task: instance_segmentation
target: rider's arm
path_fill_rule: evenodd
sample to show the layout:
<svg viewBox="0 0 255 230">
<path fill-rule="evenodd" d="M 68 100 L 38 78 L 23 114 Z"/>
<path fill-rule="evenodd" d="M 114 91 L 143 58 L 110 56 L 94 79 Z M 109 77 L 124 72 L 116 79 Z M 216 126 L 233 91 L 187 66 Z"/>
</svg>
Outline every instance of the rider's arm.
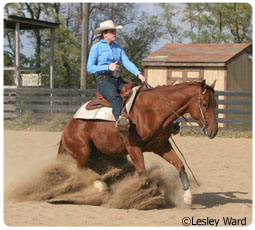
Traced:
<svg viewBox="0 0 255 230">
<path fill-rule="evenodd" d="M 124 49 L 121 48 L 121 61 L 125 68 L 130 72 L 136 76 L 137 76 L 141 73 L 135 65 L 130 61 L 125 52 Z"/>
<path fill-rule="evenodd" d="M 87 72 L 91 73 L 95 73 L 101 71 L 107 71 L 108 69 L 108 65 L 98 65 L 98 43 L 94 45 L 93 45 L 90 51 L 89 58 L 88 56 L 87 68 Z"/>
</svg>

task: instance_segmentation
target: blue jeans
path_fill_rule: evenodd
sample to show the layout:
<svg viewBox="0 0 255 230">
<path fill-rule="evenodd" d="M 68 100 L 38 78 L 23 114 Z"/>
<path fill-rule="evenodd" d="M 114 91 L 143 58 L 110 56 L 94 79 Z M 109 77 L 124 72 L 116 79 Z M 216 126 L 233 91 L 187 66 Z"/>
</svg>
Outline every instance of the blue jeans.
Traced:
<svg viewBox="0 0 255 230">
<path fill-rule="evenodd" d="M 117 121 L 121 113 L 122 107 L 122 99 L 120 95 L 121 90 L 127 83 L 121 77 L 117 78 L 106 76 L 107 77 L 103 77 L 97 82 L 97 86 L 98 90 L 102 95 L 105 98 L 110 102 L 112 109 L 112 113 Z"/>
</svg>

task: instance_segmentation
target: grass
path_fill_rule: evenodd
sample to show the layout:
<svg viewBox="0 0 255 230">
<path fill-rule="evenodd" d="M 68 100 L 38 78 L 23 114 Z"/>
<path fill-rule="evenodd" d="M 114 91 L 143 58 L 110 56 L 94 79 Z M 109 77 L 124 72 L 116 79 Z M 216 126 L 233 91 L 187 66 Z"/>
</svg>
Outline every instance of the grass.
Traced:
<svg viewBox="0 0 255 230">
<path fill-rule="evenodd" d="M 63 131 L 65 125 L 71 116 L 70 114 L 61 113 L 54 116 L 51 120 L 41 119 L 37 119 L 33 113 L 31 112 L 26 112 L 20 117 L 15 119 L 5 120 L 4 123 L 4 129 L 7 130 L 13 130 L 48 131 Z M 252 130 L 247 130 L 227 129 L 219 128 L 218 132 L 217 137 L 240 138 L 252 138 Z M 204 136 L 204 135 L 201 130 L 197 128 L 193 128 L 181 127 L 181 132 L 177 135 L 186 136 L 195 136 L 200 137 Z"/>
<path fill-rule="evenodd" d="M 4 123 L 4 129 L 7 130 L 18 130 L 39 131 L 63 131 L 63 129 L 68 120 L 71 116 L 68 114 L 63 113 L 55 115 L 51 120 L 45 119 L 40 119 L 36 118 L 32 112 L 26 112 L 21 116 L 15 119 L 5 120 Z"/>
<path fill-rule="evenodd" d="M 217 137 L 234 138 L 252 138 L 252 130 L 245 130 L 231 129 L 227 129 L 219 128 L 217 135 Z M 181 128 L 179 135 L 184 136 L 192 136 L 203 137 L 204 135 L 202 131 L 203 130 L 195 129 L 197 131 L 194 131 L 190 128 Z"/>
</svg>

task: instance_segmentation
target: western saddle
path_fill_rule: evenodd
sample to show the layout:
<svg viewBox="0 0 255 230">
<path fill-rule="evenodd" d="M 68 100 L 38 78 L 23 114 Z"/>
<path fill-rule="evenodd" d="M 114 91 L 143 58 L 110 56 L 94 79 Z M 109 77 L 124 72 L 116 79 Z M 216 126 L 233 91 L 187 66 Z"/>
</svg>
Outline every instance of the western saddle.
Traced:
<svg viewBox="0 0 255 230">
<path fill-rule="evenodd" d="M 100 92 L 98 91 L 97 90 L 96 95 L 97 97 L 93 99 L 86 105 L 86 109 L 89 110 L 97 109 L 103 107 L 111 107 L 110 102 L 102 96 Z M 133 81 L 125 85 L 122 89 L 120 93 L 120 95 L 123 101 L 123 104 L 127 102 L 132 94 L 132 88 L 136 87 L 134 86 L 139 86 L 134 82 Z"/>
</svg>

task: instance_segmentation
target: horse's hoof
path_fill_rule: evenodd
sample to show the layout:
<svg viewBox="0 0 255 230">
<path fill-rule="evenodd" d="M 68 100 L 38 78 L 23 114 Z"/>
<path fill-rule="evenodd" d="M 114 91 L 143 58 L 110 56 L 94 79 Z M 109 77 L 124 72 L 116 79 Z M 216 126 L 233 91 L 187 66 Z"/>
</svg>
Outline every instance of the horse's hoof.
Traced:
<svg viewBox="0 0 255 230">
<path fill-rule="evenodd" d="M 105 188 L 104 184 L 100 181 L 96 180 L 93 184 L 93 185 L 99 192 L 103 192 L 105 189 Z"/>
<path fill-rule="evenodd" d="M 183 196 L 184 202 L 185 204 L 191 206 L 192 204 L 192 195 L 190 189 L 189 189 L 185 191 Z"/>
</svg>

